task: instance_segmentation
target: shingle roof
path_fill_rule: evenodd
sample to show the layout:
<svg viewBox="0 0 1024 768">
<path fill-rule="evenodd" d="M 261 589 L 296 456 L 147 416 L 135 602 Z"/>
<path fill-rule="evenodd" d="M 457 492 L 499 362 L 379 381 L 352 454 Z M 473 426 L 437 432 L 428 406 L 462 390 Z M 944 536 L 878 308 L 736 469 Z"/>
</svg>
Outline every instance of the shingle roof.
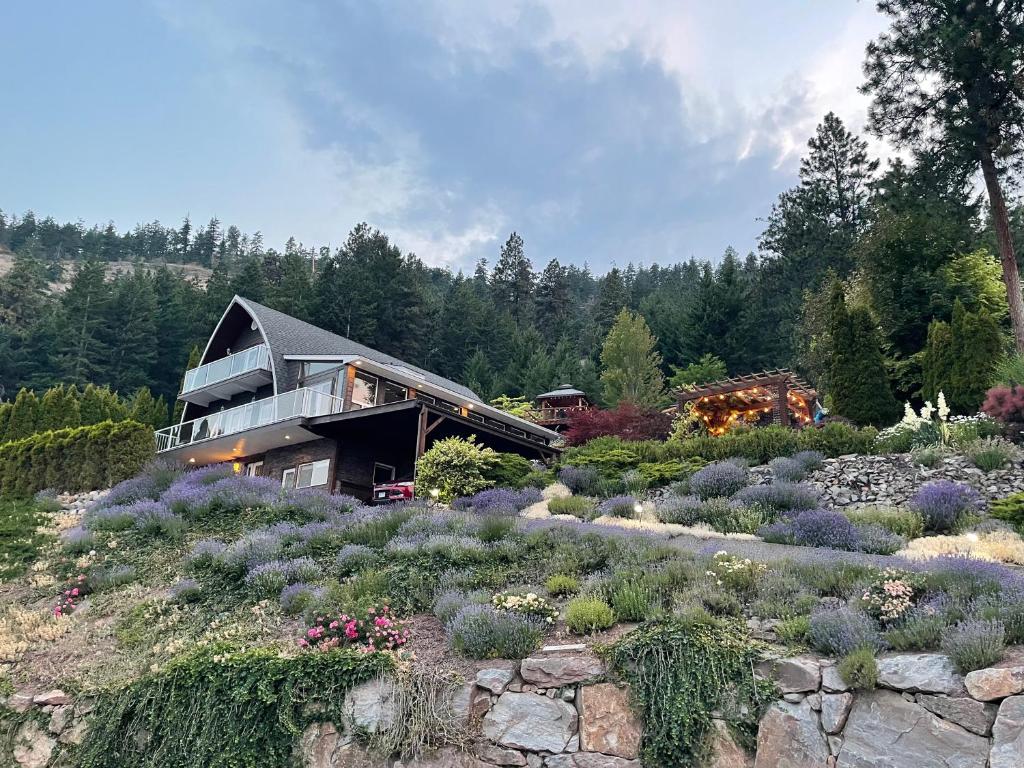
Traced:
<svg viewBox="0 0 1024 768">
<path fill-rule="evenodd" d="M 235 296 L 238 303 L 251 312 L 262 328 L 275 359 L 275 366 L 278 371 L 286 371 L 285 356 L 320 355 L 345 356 L 358 356 L 381 364 L 404 367 L 422 375 L 425 380 L 437 386 L 446 388 L 468 399 L 482 402 L 478 395 L 465 386 L 366 346 L 240 296 Z"/>
<path fill-rule="evenodd" d="M 553 391 L 537 395 L 536 399 L 540 399 L 553 397 L 574 396 L 585 396 L 584 392 L 569 385 L 563 385 L 563 386 Z"/>
</svg>

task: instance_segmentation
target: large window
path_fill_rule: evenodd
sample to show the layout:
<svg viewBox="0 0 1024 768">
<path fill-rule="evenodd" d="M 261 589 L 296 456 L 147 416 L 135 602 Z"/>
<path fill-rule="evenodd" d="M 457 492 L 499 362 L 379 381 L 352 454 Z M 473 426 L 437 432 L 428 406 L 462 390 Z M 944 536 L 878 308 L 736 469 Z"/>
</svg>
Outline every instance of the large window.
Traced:
<svg viewBox="0 0 1024 768">
<path fill-rule="evenodd" d="M 285 469 L 282 475 L 282 488 L 306 488 L 326 485 L 328 481 L 330 459 L 325 459 L 319 461 L 301 464 L 294 468 Z"/>
<path fill-rule="evenodd" d="M 382 387 L 382 392 L 379 404 L 386 404 L 403 401 L 408 399 L 408 390 L 404 385 L 400 385 L 389 381 L 384 381 Z"/>
<path fill-rule="evenodd" d="M 306 362 L 302 364 L 302 377 L 307 377 L 337 369 L 341 366 L 341 362 Z"/>
<path fill-rule="evenodd" d="M 377 404 L 378 381 L 377 377 L 368 374 L 361 371 L 356 371 L 353 381 L 353 387 L 351 400 L 353 407 L 360 408 L 367 407 L 371 407 Z"/>
</svg>

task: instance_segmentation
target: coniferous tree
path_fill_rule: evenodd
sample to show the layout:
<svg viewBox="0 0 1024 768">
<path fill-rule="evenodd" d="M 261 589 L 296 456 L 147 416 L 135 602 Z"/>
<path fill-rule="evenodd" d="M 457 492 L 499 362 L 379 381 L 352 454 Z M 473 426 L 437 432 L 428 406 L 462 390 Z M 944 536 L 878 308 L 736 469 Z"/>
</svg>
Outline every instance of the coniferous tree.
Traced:
<svg viewBox="0 0 1024 768">
<path fill-rule="evenodd" d="M 33 390 L 21 389 L 14 402 L 8 422 L 5 437 L 8 441 L 21 439 L 38 432 L 40 416 L 39 411 L 40 407 L 38 399 Z"/>
<path fill-rule="evenodd" d="M 9 402 L 2 402 L 0 405 L 0 443 L 7 441 L 9 439 L 7 436 L 11 413 L 13 409 L 13 404 Z"/>
<path fill-rule="evenodd" d="M 606 338 L 601 352 L 603 397 L 607 406 L 616 406 L 625 401 L 641 408 L 653 408 L 661 405 L 664 398 L 664 379 L 660 369 L 661 358 L 657 351 L 657 342 L 642 316 L 624 308 L 619 314 Z"/>
<path fill-rule="evenodd" d="M 60 332 L 55 362 L 63 380 L 82 386 L 90 381 L 104 379 L 108 368 L 109 348 L 103 336 L 110 298 L 110 287 L 105 281 L 105 269 L 102 263 L 95 261 L 87 261 L 80 266 L 61 302 L 59 321 Z"/>
<path fill-rule="evenodd" d="M 530 260 L 526 257 L 523 239 L 513 231 L 501 249 L 501 253 L 490 278 L 495 304 L 499 310 L 507 311 L 517 323 L 523 323 L 531 320 L 533 316 L 533 290 L 535 278 Z"/>
<path fill-rule="evenodd" d="M 61 429 L 66 426 L 64 422 L 64 408 L 65 396 L 63 384 L 47 389 L 40 400 L 36 428 L 38 432 Z"/>
<path fill-rule="evenodd" d="M 979 410 L 985 398 L 986 392 L 991 385 L 993 372 L 1004 351 L 1004 340 L 998 324 L 985 309 L 969 313 L 958 299 L 954 305 L 952 320 L 950 326 L 953 345 L 953 364 L 950 373 L 950 386 L 946 394 L 950 408 L 955 412 L 963 414 L 974 414 Z"/>
<path fill-rule="evenodd" d="M 150 383 L 153 369 L 158 357 L 158 347 L 166 341 L 156 335 L 156 322 L 158 302 L 152 277 L 142 270 L 138 269 L 115 282 L 109 307 L 104 344 L 109 351 L 109 375 L 107 379 L 115 389 L 127 392 Z"/>
<path fill-rule="evenodd" d="M 481 398 L 488 400 L 493 391 L 492 386 L 494 374 L 485 354 L 478 348 L 469 358 L 463 371 L 462 377 L 467 387 L 478 394 Z"/>
<path fill-rule="evenodd" d="M 80 395 L 76 386 L 72 384 L 64 389 L 64 394 L 62 406 L 62 420 L 65 427 L 77 427 L 81 425 L 80 401 Z"/>
<path fill-rule="evenodd" d="M 941 320 L 934 320 L 929 324 L 926 345 L 922 358 L 922 366 L 923 380 L 922 395 L 925 400 L 936 403 L 940 392 L 944 393 L 949 389 L 954 365 L 954 345 L 950 324 Z"/>
<path fill-rule="evenodd" d="M 570 302 L 567 272 L 554 258 L 546 266 L 539 278 L 536 289 L 536 324 L 548 344 L 553 344 L 563 337 L 567 328 L 568 319 L 572 309 Z"/>
</svg>

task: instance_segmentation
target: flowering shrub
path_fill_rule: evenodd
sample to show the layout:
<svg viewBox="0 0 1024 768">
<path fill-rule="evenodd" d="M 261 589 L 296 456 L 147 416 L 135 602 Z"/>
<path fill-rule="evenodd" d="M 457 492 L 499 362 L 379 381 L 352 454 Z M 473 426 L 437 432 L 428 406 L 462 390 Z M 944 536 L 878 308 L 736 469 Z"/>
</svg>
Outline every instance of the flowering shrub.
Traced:
<svg viewBox="0 0 1024 768">
<path fill-rule="evenodd" d="M 320 587 L 312 586 L 303 582 L 297 582 L 284 587 L 280 593 L 279 600 L 283 612 L 288 615 L 297 615 L 302 613 L 323 596 L 324 590 Z"/>
<path fill-rule="evenodd" d="M 824 465 L 825 456 L 821 451 L 815 450 L 802 450 L 790 457 L 795 461 L 808 473 L 820 468 Z"/>
<path fill-rule="evenodd" d="M 729 497 L 748 485 L 748 470 L 732 462 L 722 461 L 707 465 L 693 474 L 690 479 L 690 491 L 701 499 L 707 499 L 717 497 Z"/>
<path fill-rule="evenodd" d="M 773 512 L 784 512 L 813 509 L 818 505 L 820 498 L 819 492 L 812 486 L 803 483 L 783 482 L 774 482 L 768 485 L 756 485 L 743 488 L 732 497 L 732 504 L 747 507 L 755 507 Z"/>
<path fill-rule="evenodd" d="M 960 673 L 964 674 L 996 664 L 1001 658 L 1006 644 L 1004 623 L 994 620 L 967 620 L 947 629 L 942 640 L 942 650 L 949 656 Z"/>
<path fill-rule="evenodd" d="M 60 617 L 65 616 L 73 612 L 78 606 L 81 599 L 89 592 L 87 576 L 84 574 L 79 574 L 62 592 L 57 601 L 53 609 L 53 613 L 55 617 Z"/>
<path fill-rule="evenodd" d="M 95 542 L 92 532 L 80 526 L 76 526 L 65 530 L 61 533 L 61 542 L 63 550 L 69 554 L 83 554 L 93 549 Z"/>
<path fill-rule="evenodd" d="M 178 539 L 185 530 L 185 523 L 181 518 L 173 513 L 161 502 L 147 501 L 136 502 L 130 509 L 133 515 L 135 528 L 144 534 L 154 536 L 164 536 L 171 539 Z"/>
<path fill-rule="evenodd" d="M 842 513 L 829 510 L 799 510 L 795 515 L 761 527 L 757 533 L 768 542 L 851 551 L 861 551 L 879 554 L 890 554 L 898 550 L 905 542 L 902 538 L 876 525 L 856 525 Z"/>
<path fill-rule="evenodd" d="M 635 508 L 638 502 L 635 497 L 628 495 L 623 495 L 607 499 L 598 506 L 598 514 L 601 516 L 610 516 L 626 518 L 632 518 L 637 516 Z"/>
<path fill-rule="evenodd" d="M 1000 437 L 987 437 L 975 440 L 967 444 L 964 449 L 965 456 L 978 468 L 986 472 L 1002 469 L 1020 460 L 1020 450 L 1010 442 Z"/>
<path fill-rule="evenodd" d="M 344 575 L 350 575 L 376 562 L 377 554 L 372 548 L 358 544 L 346 544 L 338 551 L 335 561 L 337 566 Z"/>
<path fill-rule="evenodd" d="M 519 490 L 504 488 L 487 489 L 472 496 L 455 500 L 453 506 L 458 509 L 470 509 L 477 514 L 513 514 L 541 500 L 543 496 L 538 489 L 530 487 Z"/>
<path fill-rule="evenodd" d="M 864 590 L 861 596 L 861 603 L 867 613 L 884 624 L 895 622 L 902 618 L 912 607 L 922 588 L 923 582 L 919 574 L 890 568 L 879 573 Z"/>
<path fill-rule="evenodd" d="M 407 643 L 411 633 L 404 620 L 396 618 L 387 605 L 369 607 L 364 615 L 356 616 L 342 614 L 335 618 L 318 617 L 313 624 L 298 641 L 300 647 L 325 651 L 342 646 L 352 646 L 367 652 L 390 650 L 396 650 Z"/>
<path fill-rule="evenodd" d="M 806 478 L 807 471 L 802 463 L 794 458 L 786 457 L 778 457 L 769 461 L 769 466 L 776 481 L 797 482 L 801 481 Z"/>
<path fill-rule="evenodd" d="M 863 612 L 847 608 L 815 611 L 811 616 L 808 636 L 812 646 L 818 651 L 837 657 L 841 657 L 859 648 L 869 648 L 875 651 L 881 650 L 883 644 L 874 621 Z"/>
<path fill-rule="evenodd" d="M 136 521 L 131 505 L 116 505 L 107 507 L 96 507 L 89 509 L 82 519 L 86 528 L 93 531 L 108 531 L 113 532 L 122 531 L 132 528 Z"/>
<path fill-rule="evenodd" d="M 469 604 L 461 608 L 450 620 L 447 626 L 452 647 L 470 658 L 479 659 L 499 658 L 520 659 L 532 652 L 540 642 L 546 622 L 536 617 L 501 611 L 489 605 Z"/>
<path fill-rule="evenodd" d="M 738 592 L 750 592 L 755 588 L 757 578 L 766 572 L 767 568 L 765 564 L 752 562 L 749 558 L 741 558 L 728 554 L 725 550 L 714 553 L 709 569 L 705 572 L 707 576 L 715 580 L 716 585 L 723 586 Z"/>
<path fill-rule="evenodd" d="M 201 593 L 201 586 L 193 579 L 186 578 L 179 581 L 173 585 L 169 590 L 169 597 L 173 602 L 186 603 L 195 602 L 199 597 Z"/>
<path fill-rule="evenodd" d="M 570 601 L 566 609 L 566 623 L 569 630 L 577 634 L 586 634 L 609 628 L 615 623 L 616 617 L 613 609 L 608 603 L 598 597 L 582 596 Z"/>
<path fill-rule="evenodd" d="M 595 495 L 599 492 L 601 484 L 600 473 L 594 467 L 586 466 L 582 467 L 566 466 L 559 471 L 558 478 L 573 494 Z"/>
<path fill-rule="evenodd" d="M 1024 388 L 1015 385 L 994 387 L 988 391 L 982 407 L 982 411 L 1003 423 L 1015 423 L 1024 422 Z"/>
<path fill-rule="evenodd" d="M 661 500 L 656 507 L 656 515 L 661 522 L 691 526 L 700 522 L 704 522 L 705 503 L 695 496 L 671 496 Z"/>
<path fill-rule="evenodd" d="M 916 447 L 935 444 L 948 445 L 950 435 L 948 423 L 950 412 L 944 394 L 940 392 L 937 399 L 938 403 L 936 408 L 930 401 L 926 401 L 919 413 L 915 413 L 909 402 L 905 403 L 903 419 L 893 426 L 879 432 L 876 441 L 876 449 L 881 453 L 905 453 Z"/>
<path fill-rule="evenodd" d="M 493 596 L 491 603 L 498 610 L 536 617 L 541 619 L 548 624 L 553 624 L 558 615 L 558 611 L 544 598 L 532 592 L 521 593 L 509 592 L 503 592 Z"/>
<path fill-rule="evenodd" d="M 946 480 L 939 480 L 928 483 L 921 487 L 907 505 L 912 509 L 922 515 L 927 532 L 944 533 L 954 531 L 961 525 L 966 515 L 979 509 L 983 504 L 979 493 L 969 486 Z"/>
<path fill-rule="evenodd" d="M 210 539 L 204 539 L 195 543 L 190 553 L 187 558 L 187 563 L 190 567 L 199 569 L 212 567 L 217 563 L 226 549 L 227 545 L 218 540 Z"/>
</svg>

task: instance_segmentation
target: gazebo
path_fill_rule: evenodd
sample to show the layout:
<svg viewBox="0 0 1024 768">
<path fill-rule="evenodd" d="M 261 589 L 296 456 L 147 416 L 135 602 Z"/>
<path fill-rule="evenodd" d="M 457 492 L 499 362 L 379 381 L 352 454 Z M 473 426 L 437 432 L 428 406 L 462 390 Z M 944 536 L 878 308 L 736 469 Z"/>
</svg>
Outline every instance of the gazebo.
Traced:
<svg viewBox="0 0 1024 768">
<path fill-rule="evenodd" d="M 557 431 L 566 426 L 573 414 L 594 409 L 594 403 L 585 393 L 569 384 L 562 384 L 555 390 L 538 395 L 536 399 L 538 415 L 537 423 L 550 429 Z"/>
<path fill-rule="evenodd" d="M 692 389 L 676 390 L 679 413 L 687 403 L 693 403 L 693 413 L 703 421 L 710 434 L 721 435 L 732 427 L 744 423 L 772 423 L 787 426 L 805 426 L 813 421 L 813 408 L 817 395 L 816 391 L 792 371 L 787 369 L 776 369 L 702 384 Z"/>
</svg>

